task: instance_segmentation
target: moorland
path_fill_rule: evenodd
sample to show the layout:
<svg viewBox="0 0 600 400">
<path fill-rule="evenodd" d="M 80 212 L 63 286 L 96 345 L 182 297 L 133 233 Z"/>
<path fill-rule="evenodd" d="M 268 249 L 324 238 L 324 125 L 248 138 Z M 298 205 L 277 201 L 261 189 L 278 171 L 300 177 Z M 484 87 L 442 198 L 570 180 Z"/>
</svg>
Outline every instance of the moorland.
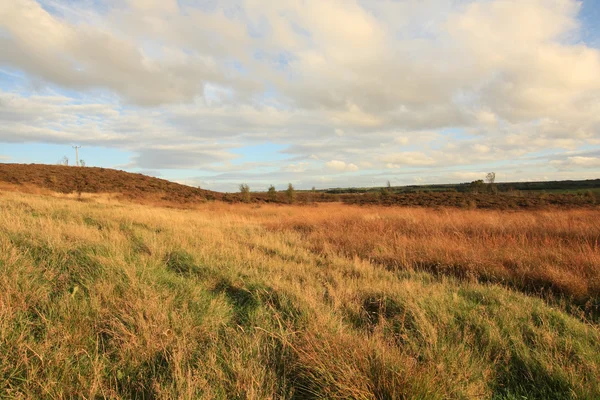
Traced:
<svg viewBox="0 0 600 400">
<path fill-rule="evenodd" d="M 55 178 L 32 182 L 22 174 L 0 186 L 0 397 L 5 398 L 232 399 L 394 399 L 399 398 L 600 399 L 600 213 L 593 195 L 566 193 L 581 203 L 554 204 L 548 194 L 506 196 L 540 202 L 510 209 L 480 206 L 484 199 L 505 194 L 469 193 L 477 203 L 423 205 L 374 202 L 367 205 L 350 204 L 343 194 L 326 194 L 327 202 L 313 201 L 322 194 L 307 192 L 288 205 L 282 192 L 274 203 L 255 193 L 248 204 L 230 195 L 188 188 L 194 201 L 176 193 L 178 186 L 154 182 L 155 189 L 139 188 L 129 195 L 125 184 L 98 188 L 87 177 L 87 189 L 59 189 L 68 173 L 51 173 Z M 378 194 L 378 199 L 399 196 L 404 194 Z M 89 168 L 64 167 L 78 173 Z M 443 198 L 443 193 L 422 193 Z"/>
</svg>

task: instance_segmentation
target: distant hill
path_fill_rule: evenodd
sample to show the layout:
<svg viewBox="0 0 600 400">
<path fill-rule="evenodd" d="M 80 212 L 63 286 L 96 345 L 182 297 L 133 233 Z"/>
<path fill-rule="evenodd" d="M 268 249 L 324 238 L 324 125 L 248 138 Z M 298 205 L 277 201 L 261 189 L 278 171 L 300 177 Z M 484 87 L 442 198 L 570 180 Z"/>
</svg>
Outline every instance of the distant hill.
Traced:
<svg viewBox="0 0 600 400">
<path fill-rule="evenodd" d="M 33 186 L 61 193 L 118 193 L 129 199 L 147 199 L 160 200 L 168 202 L 185 203 L 216 199 L 221 199 L 221 193 L 196 188 L 141 174 L 105 168 L 34 164 L 0 164 L 0 182 L 16 185 Z"/>
<path fill-rule="evenodd" d="M 586 180 L 545 181 L 519 182 L 499 182 L 495 183 L 496 189 L 501 192 L 517 191 L 536 192 L 544 191 L 549 192 L 570 193 L 590 190 L 595 191 L 600 191 L 600 179 L 590 179 Z M 390 192 L 399 194 L 427 192 L 471 192 L 471 182 L 466 183 L 446 184 L 435 184 L 415 185 L 384 187 L 360 187 L 338 188 L 331 188 L 318 190 L 316 192 L 332 194 L 350 194 L 378 192 L 385 188 Z"/>
</svg>

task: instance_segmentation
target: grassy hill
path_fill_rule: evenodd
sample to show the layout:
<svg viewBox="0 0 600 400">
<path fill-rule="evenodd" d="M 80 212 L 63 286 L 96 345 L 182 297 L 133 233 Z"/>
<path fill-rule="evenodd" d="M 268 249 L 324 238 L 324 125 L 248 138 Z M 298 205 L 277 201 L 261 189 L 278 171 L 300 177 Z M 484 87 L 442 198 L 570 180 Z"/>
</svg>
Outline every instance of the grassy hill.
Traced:
<svg viewBox="0 0 600 400">
<path fill-rule="evenodd" d="M 223 399 L 443 399 L 480 398 L 511 399 L 600 399 L 600 245 L 600 220 L 597 209 L 512 211 L 460 210 L 319 204 L 314 207 L 205 203 L 192 210 L 165 208 L 122 202 L 103 202 L 101 197 L 87 201 L 2 191 L 0 205 L 0 398 Z"/>
<path fill-rule="evenodd" d="M 112 169 L 89 167 L 81 167 L 35 164 L 0 164 L 0 182 L 25 187 L 41 188 L 60 193 L 117 193 L 130 200 L 150 200 L 177 203 L 188 203 L 197 202 L 209 199 L 221 199 L 220 193 L 200 189 L 149 176 Z"/>
</svg>

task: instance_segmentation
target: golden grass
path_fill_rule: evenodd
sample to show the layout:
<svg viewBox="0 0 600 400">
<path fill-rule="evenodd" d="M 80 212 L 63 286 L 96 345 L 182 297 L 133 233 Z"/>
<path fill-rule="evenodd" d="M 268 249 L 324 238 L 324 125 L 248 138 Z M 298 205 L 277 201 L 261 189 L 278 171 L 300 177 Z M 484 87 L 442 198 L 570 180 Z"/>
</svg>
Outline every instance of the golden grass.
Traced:
<svg viewBox="0 0 600 400">
<path fill-rule="evenodd" d="M 517 212 L 368 208 L 329 204 L 315 207 L 232 205 L 208 203 L 189 211 L 128 204 L 97 197 L 86 201 L 6 192 L 0 195 L 0 355 L 0 398 L 244 398 L 248 399 L 335 398 L 381 399 L 396 398 L 600 398 L 600 332 L 593 311 L 598 304 L 598 237 L 600 230 L 597 212 L 590 210 Z"/>
<path fill-rule="evenodd" d="M 414 209 L 406 208 L 369 208 L 345 207 L 340 210 L 334 205 L 323 205 L 318 210 L 298 209 L 281 215 L 273 222 L 261 220 L 269 228 L 278 231 L 294 231 L 299 233 L 313 253 L 324 256 L 335 254 L 350 257 L 356 256 L 391 269 L 412 269 L 507 284 L 521 290 L 539 293 L 545 291 L 570 297 L 578 303 L 590 307 L 597 306 L 600 295 L 600 210 L 523 211 L 517 212 Z"/>
</svg>

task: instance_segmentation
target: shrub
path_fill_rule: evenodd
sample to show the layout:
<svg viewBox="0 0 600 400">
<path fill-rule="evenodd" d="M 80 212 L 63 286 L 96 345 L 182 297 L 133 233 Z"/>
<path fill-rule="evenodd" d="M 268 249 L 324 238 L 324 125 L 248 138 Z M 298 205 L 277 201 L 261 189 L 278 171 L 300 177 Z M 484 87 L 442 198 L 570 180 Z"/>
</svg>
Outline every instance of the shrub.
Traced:
<svg viewBox="0 0 600 400">
<path fill-rule="evenodd" d="M 246 203 L 249 203 L 251 199 L 250 196 L 250 189 L 248 185 L 246 184 L 240 184 L 239 188 L 241 195 L 242 201 Z"/>
<path fill-rule="evenodd" d="M 286 195 L 288 203 L 291 204 L 295 202 L 296 197 L 296 193 L 294 188 L 292 184 L 290 183 L 288 184 L 288 188 L 286 191 Z"/>
<path fill-rule="evenodd" d="M 593 191 L 589 190 L 585 192 L 585 198 L 589 203 L 594 204 L 597 202 L 596 196 Z"/>
<path fill-rule="evenodd" d="M 268 190 L 268 199 L 273 202 L 275 202 L 277 199 L 277 193 L 275 187 L 272 185 L 271 185 Z"/>
<path fill-rule="evenodd" d="M 475 180 L 477 181 L 472 181 L 469 186 L 471 192 L 478 193 L 484 188 L 484 181 L 482 180 Z"/>
</svg>

